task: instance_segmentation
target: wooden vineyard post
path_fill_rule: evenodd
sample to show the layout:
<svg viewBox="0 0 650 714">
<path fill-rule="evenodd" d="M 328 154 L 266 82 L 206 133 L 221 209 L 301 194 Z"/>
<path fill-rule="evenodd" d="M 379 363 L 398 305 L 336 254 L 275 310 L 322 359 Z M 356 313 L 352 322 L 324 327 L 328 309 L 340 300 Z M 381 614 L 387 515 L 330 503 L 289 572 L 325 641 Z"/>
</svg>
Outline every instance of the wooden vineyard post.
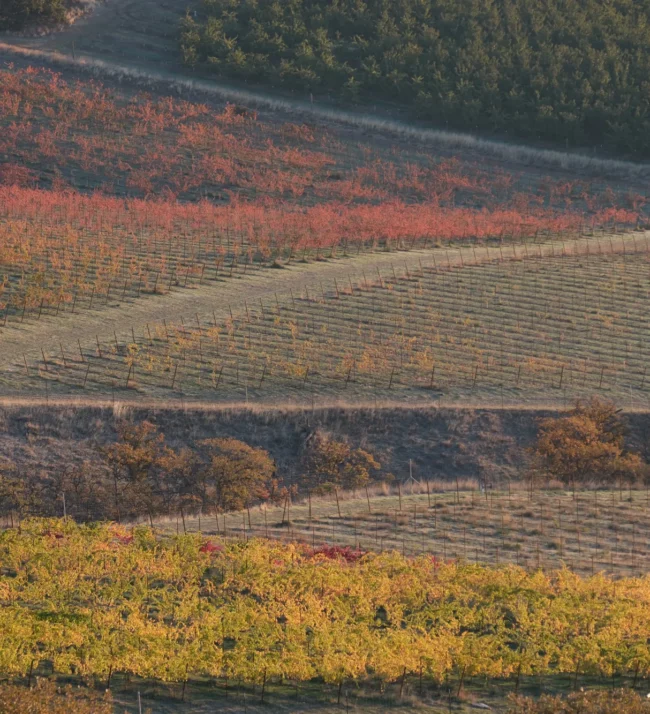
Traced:
<svg viewBox="0 0 650 714">
<path fill-rule="evenodd" d="M 430 490 L 429 481 L 428 480 L 424 483 L 426 483 L 426 487 L 428 504 L 428 508 L 431 508 L 431 503 Z"/>
<path fill-rule="evenodd" d="M 287 509 L 288 497 L 285 497 L 283 508 L 283 511 L 281 523 L 283 524 L 287 521 L 285 521 Z"/>
<path fill-rule="evenodd" d="M 398 480 L 398 490 L 399 508 L 400 513 L 402 510 L 402 501 L 401 488 L 401 484 Z"/>
</svg>

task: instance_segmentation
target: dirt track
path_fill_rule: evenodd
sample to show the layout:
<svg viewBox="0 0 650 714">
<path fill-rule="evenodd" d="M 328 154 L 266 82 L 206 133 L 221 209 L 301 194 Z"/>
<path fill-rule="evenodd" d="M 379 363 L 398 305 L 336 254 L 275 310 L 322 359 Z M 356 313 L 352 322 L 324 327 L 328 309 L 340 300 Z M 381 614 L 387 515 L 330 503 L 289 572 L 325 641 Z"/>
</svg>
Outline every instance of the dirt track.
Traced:
<svg viewBox="0 0 650 714">
<path fill-rule="evenodd" d="M 190 3 L 186 0 L 107 0 L 96 7 L 94 11 L 65 30 L 37 37 L 10 37 L 9 42 L 18 46 L 79 57 L 89 56 L 107 59 L 122 63 L 143 65 L 152 64 L 155 68 L 176 71 L 181 70 L 178 48 L 179 23 Z"/>
</svg>

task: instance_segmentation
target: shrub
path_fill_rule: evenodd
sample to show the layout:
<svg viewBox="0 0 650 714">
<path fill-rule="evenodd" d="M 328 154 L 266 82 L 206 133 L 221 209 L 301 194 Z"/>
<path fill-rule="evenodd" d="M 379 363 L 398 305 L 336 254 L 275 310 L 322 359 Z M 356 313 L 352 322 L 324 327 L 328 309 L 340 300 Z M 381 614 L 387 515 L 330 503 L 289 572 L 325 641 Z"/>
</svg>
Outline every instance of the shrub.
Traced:
<svg viewBox="0 0 650 714">
<path fill-rule="evenodd" d="M 637 454 L 628 452 L 625 447 L 625 425 L 619 412 L 613 404 L 595 398 L 586 403 L 578 402 L 575 407 L 567 416 L 546 418 L 541 421 L 538 437 L 533 449 L 534 462 L 538 475 L 555 478 L 575 489 L 576 484 L 588 481 L 610 484 L 617 482 L 635 480 L 644 471 L 641 459 Z"/>
<path fill-rule="evenodd" d="M 30 24 L 40 22 L 48 24 L 64 23 L 66 19 L 66 8 L 64 0 L 3 0 L 0 4 L 0 30 L 19 30 Z"/>
</svg>

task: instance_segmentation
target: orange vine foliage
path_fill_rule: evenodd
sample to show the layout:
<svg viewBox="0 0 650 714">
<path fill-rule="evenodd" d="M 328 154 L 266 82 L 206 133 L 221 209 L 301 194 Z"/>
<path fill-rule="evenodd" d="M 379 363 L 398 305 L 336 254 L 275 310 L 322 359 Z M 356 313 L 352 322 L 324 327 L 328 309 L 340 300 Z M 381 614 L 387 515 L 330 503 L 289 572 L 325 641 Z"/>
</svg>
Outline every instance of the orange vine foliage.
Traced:
<svg viewBox="0 0 650 714">
<path fill-rule="evenodd" d="M 441 158 L 397 140 L 389 148 L 340 141 L 324 128 L 261 120 L 255 112 L 230 105 L 217 110 L 205 104 L 110 89 L 95 82 L 68 82 L 55 72 L 31 68 L 20 71 L 10 66 L 0 72 L 0 183 L 0 309 L 39 309 L 74 300 L 76 294 L 110 293 L 111 287 L 129 285 L 133 292 L 158 291 L 179 283 L 178 275 L 204 276 L 226 264 L 274 260 L 339 248 L 426 246 L 436 241 L 518 239 L 540 233 L 576 232 L 586 224 L 638 224 L 644 200 L 638 196 L 622 196 L 581 183 L 520 177 L 451 158 Z"/>
</svg>

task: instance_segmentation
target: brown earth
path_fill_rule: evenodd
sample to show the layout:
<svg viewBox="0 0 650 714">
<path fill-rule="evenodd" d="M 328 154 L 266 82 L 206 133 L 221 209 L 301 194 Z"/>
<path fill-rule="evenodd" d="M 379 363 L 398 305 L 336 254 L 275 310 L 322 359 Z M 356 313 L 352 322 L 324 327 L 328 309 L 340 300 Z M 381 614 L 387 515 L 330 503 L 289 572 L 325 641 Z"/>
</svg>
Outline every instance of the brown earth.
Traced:
<svg viewBox="0 0 650 714">
<path fill-rule="evenodd" d="M 240 404 L 228 407 L 160 408 L 131 404 L 77 405 L 28 403 L 20 406 L 6 405 L 0 408 L 0 459 L 12 461 L 24 467 L 55 470 L 88 461 L 99 462 L 98 447 L 115 440 L 115 426 L 120 419 L 149 420 L 157 425 L 172 446 L 191 445 L 204 438 L 230 436 L 268 450 L 276 461 L 279 473 L 292 483 L 300 477 L 300 461 L 306 441 L 316 431 L 370 450 L 378 456 L 384 468 L 401 480 L 408 477 L 411 459 L 414 478 L 447 480 L 478 477 L 493 480 L 522 477 L 527 462 L 526 449 L 533 442 L 539 418 L 559 412 L 552 409 L 453 408 L 381 406 L 333 406 L 326 408 L 255 408 Z M 650 430 L 650 413 L 627 412 L 630 444 L 648 455 Z"/>
</svg>

